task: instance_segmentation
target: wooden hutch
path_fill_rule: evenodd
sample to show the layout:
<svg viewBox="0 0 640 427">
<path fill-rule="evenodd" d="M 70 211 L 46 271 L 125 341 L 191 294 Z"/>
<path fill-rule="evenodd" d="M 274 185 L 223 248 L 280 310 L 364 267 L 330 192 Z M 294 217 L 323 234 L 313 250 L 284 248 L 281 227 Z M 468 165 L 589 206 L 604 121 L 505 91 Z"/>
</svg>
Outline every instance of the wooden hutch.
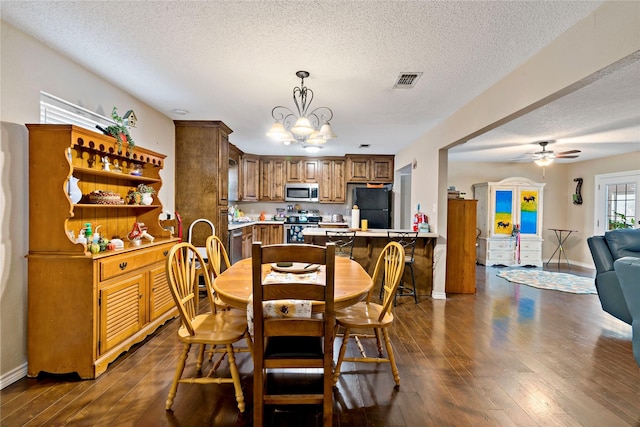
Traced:
<svg viewBox="0 0 640 427">
<path fill-rule="evenodd" d="M 95 378 L 107 369 L 108 364 L 178 313 L 168 287 L 165 271 L 166 257 L 170 249 L 178 240 L 160 226 L 159 217 L 164 208 L 156 195 L 162 185 L 160 174 L 166 156 L 140 147 L 121 153 L 114 138 L 73 125 L 54 125 L 28 124 L 29 136 L 29 243 L 28 266 L 28 377 L 37 376 L 40 372 L 59 373 L 76 372 L 83 379 Z M 89 204 L 88 193 L 99 190 L 115 193 L 125 198 L 129 190 L 135 189 L 140 183 L 153 187 L 156 191 L 152 205 L 102 204 Z M 92 254 L 86 244 L 74 242 L 85 223 L 91 223 L 107 239 L 119 238 L 125 242 L 123 249 Z M 143 239 L 141 246 L 134 246 L 127 237 L 135 222 L 144 224 L 154 241 Z M 84 197 L 74 205 L 69 197 L 70 179 L 74 176 Z M 103 160 L 119 164 L 119 168 L 104 170 Z M 130 175 L 134 168 L 143 170 L 140 176 Z"/>
</svg>

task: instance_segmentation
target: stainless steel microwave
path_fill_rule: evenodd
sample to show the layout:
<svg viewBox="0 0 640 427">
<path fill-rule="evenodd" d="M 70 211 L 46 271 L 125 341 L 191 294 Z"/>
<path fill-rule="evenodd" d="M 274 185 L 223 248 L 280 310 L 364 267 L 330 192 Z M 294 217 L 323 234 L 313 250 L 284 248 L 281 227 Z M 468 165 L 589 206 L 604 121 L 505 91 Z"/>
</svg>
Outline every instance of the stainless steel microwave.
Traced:
<svg viewBox="0 0 640 427">
<path fill-rule="evenodd" d="M 319 202 L 319 185 L 316 183 L 290 183 L 285 185 L 285 201 L 298 202 Z"/>
</svg>

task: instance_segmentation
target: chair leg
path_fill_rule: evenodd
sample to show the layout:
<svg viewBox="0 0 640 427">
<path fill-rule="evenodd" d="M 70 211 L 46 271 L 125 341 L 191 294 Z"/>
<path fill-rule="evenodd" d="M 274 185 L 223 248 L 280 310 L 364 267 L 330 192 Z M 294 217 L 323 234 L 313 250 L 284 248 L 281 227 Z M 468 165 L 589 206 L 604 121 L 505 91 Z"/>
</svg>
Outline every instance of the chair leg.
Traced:
<svg viewBox="0 0 640 427">
<path fill-rule="evenodd" d="M 380 328 L 374 328 L 374 331 L 377 345 L 378 353 L 379 357 L 381 358 L 383 357 L 382 346 L 382 338 L 380 334 Z"/>
<path fill-rule="evenodd" d="M 264 425 L 264 380 L 263 376 L 264 374 L 262 366 L 254 366 L 253 383 L 253 426 L 259 427 Z"/>
<path fill-rule="evenodd" d="M 241 413 L 245 411 L 245 402 L 241 384 L 239 372 L 237 366 L 235 362 L 234 351 L 232 344 L 227 344 L 226 347 L 227 348 L 228 360 L 229 365 L 235 391 L 235 395 L 238 406 Z"/>
<path fill-rule="evenodd" d="M 183 350 L 180 356 L 174 377 L 168 396 L 166 403 L 166 410 L 170 410 L 174 399 L 176 395 L 177 391 L 178 384 L 183 372 L 185 367 L 188 354 L 190 350 L 191 346 L 190 344 L 183 344 Z"/>
<path fill-rule="evenodd" d="M 200 372 L 201 370 L 204 358 L 205 349 L 206 345 L 204 344 L 203 343 L 200 347 L 197 359 L 196 366 L 197 371 Z"/>
<path fill-rule="evenodd" d="M 383 328 L 382 330 L 389 360 L 394 378 L 396 386 L 400 386 L 400 382 L 399 373 L 396 364 L 395 359 L 388 332 L 386 328 Z"/>
<path fill-rule="evenodd" d="M 413 294 L 416 305 L 418 303 L 417 294 L 416 284 L 415 279 L 414 270 L 412 266 L 412 264 L 408 264 L 411 272 L 411 276 L 413 289 Z"/>
<path fill-rule="evenodd" d="M 346 349 L 350 334 L 350 328 L 345 328 L 343 335 L 343 341 L 340 350 L 337 362 L 336 363 L 333 376 L 333 385 L 336 386 L 340 373 L 340 368 L 343 361 L 345 355 Z"/>
</svg>

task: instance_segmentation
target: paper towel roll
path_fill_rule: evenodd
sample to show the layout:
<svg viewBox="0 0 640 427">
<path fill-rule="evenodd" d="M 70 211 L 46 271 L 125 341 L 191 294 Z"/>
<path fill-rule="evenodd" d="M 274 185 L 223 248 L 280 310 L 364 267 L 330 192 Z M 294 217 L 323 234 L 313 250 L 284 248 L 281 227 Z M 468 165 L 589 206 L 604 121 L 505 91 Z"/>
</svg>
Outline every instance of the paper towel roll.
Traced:
<svg viewBox="0 0 640 427">
<path fill-rule="evenodd" d="M 360 228 L 360 213 L 359 209 L 352 209 L 351 214 L 351 228 L 355 229 Z"/>
</svg>

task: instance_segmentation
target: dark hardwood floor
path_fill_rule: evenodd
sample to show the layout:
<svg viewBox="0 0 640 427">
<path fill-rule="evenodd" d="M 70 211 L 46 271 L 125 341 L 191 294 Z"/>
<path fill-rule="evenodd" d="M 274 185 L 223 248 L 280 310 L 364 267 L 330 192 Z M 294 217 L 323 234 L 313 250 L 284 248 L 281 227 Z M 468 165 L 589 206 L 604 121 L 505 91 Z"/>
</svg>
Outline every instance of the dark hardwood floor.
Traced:
<svg viewBox="0 0 640 427">
<path fill-rule="evenodd" d="M 510 283 L 496 276 L 498 269 L 478 266 L 477 271 L 477 295 L 450 295 L 446 301 L 422 297 L 417 305 L 409 298 L 402 298 L 395 310 L 396 321 L 392 334 L 401 380 L 400 389 L 395 389 L 389 366 L 359 365 L 356 373 L 353 364 L 346 363 L 334 395 L 334 426 L 368 426 L 640 426 L 640 369 L 631 355 L 631 327 L 602 311 L 596 295 L 579 295 L 543 290 Z M 172 411 L 166 412 L 164 406 L 180 350 L 176 334 L 178 321 L 173 320 L 147 340 L 119 358 L 97 380 L 81 381 L 69 376 L 43 376 L 37 379 L 24 378 L 0 391 L 1 406 L 0 421 L 1 426 L 252 426 L 252 363 L 247 353 L 238 356 L 247 408 L 243 415 L 238 412 L 231 385 L 180 385 Z M 269 417 L 273 426 L 296 426 L 321 425 L 322 418 L 314 407 L 307 410 L 272 410 Z M 571 272 L 593 277 L 592 271 L 574 267 Z M 194 358 L 191 354 L 186 369 L 194 369 Z"/>
</svg>

